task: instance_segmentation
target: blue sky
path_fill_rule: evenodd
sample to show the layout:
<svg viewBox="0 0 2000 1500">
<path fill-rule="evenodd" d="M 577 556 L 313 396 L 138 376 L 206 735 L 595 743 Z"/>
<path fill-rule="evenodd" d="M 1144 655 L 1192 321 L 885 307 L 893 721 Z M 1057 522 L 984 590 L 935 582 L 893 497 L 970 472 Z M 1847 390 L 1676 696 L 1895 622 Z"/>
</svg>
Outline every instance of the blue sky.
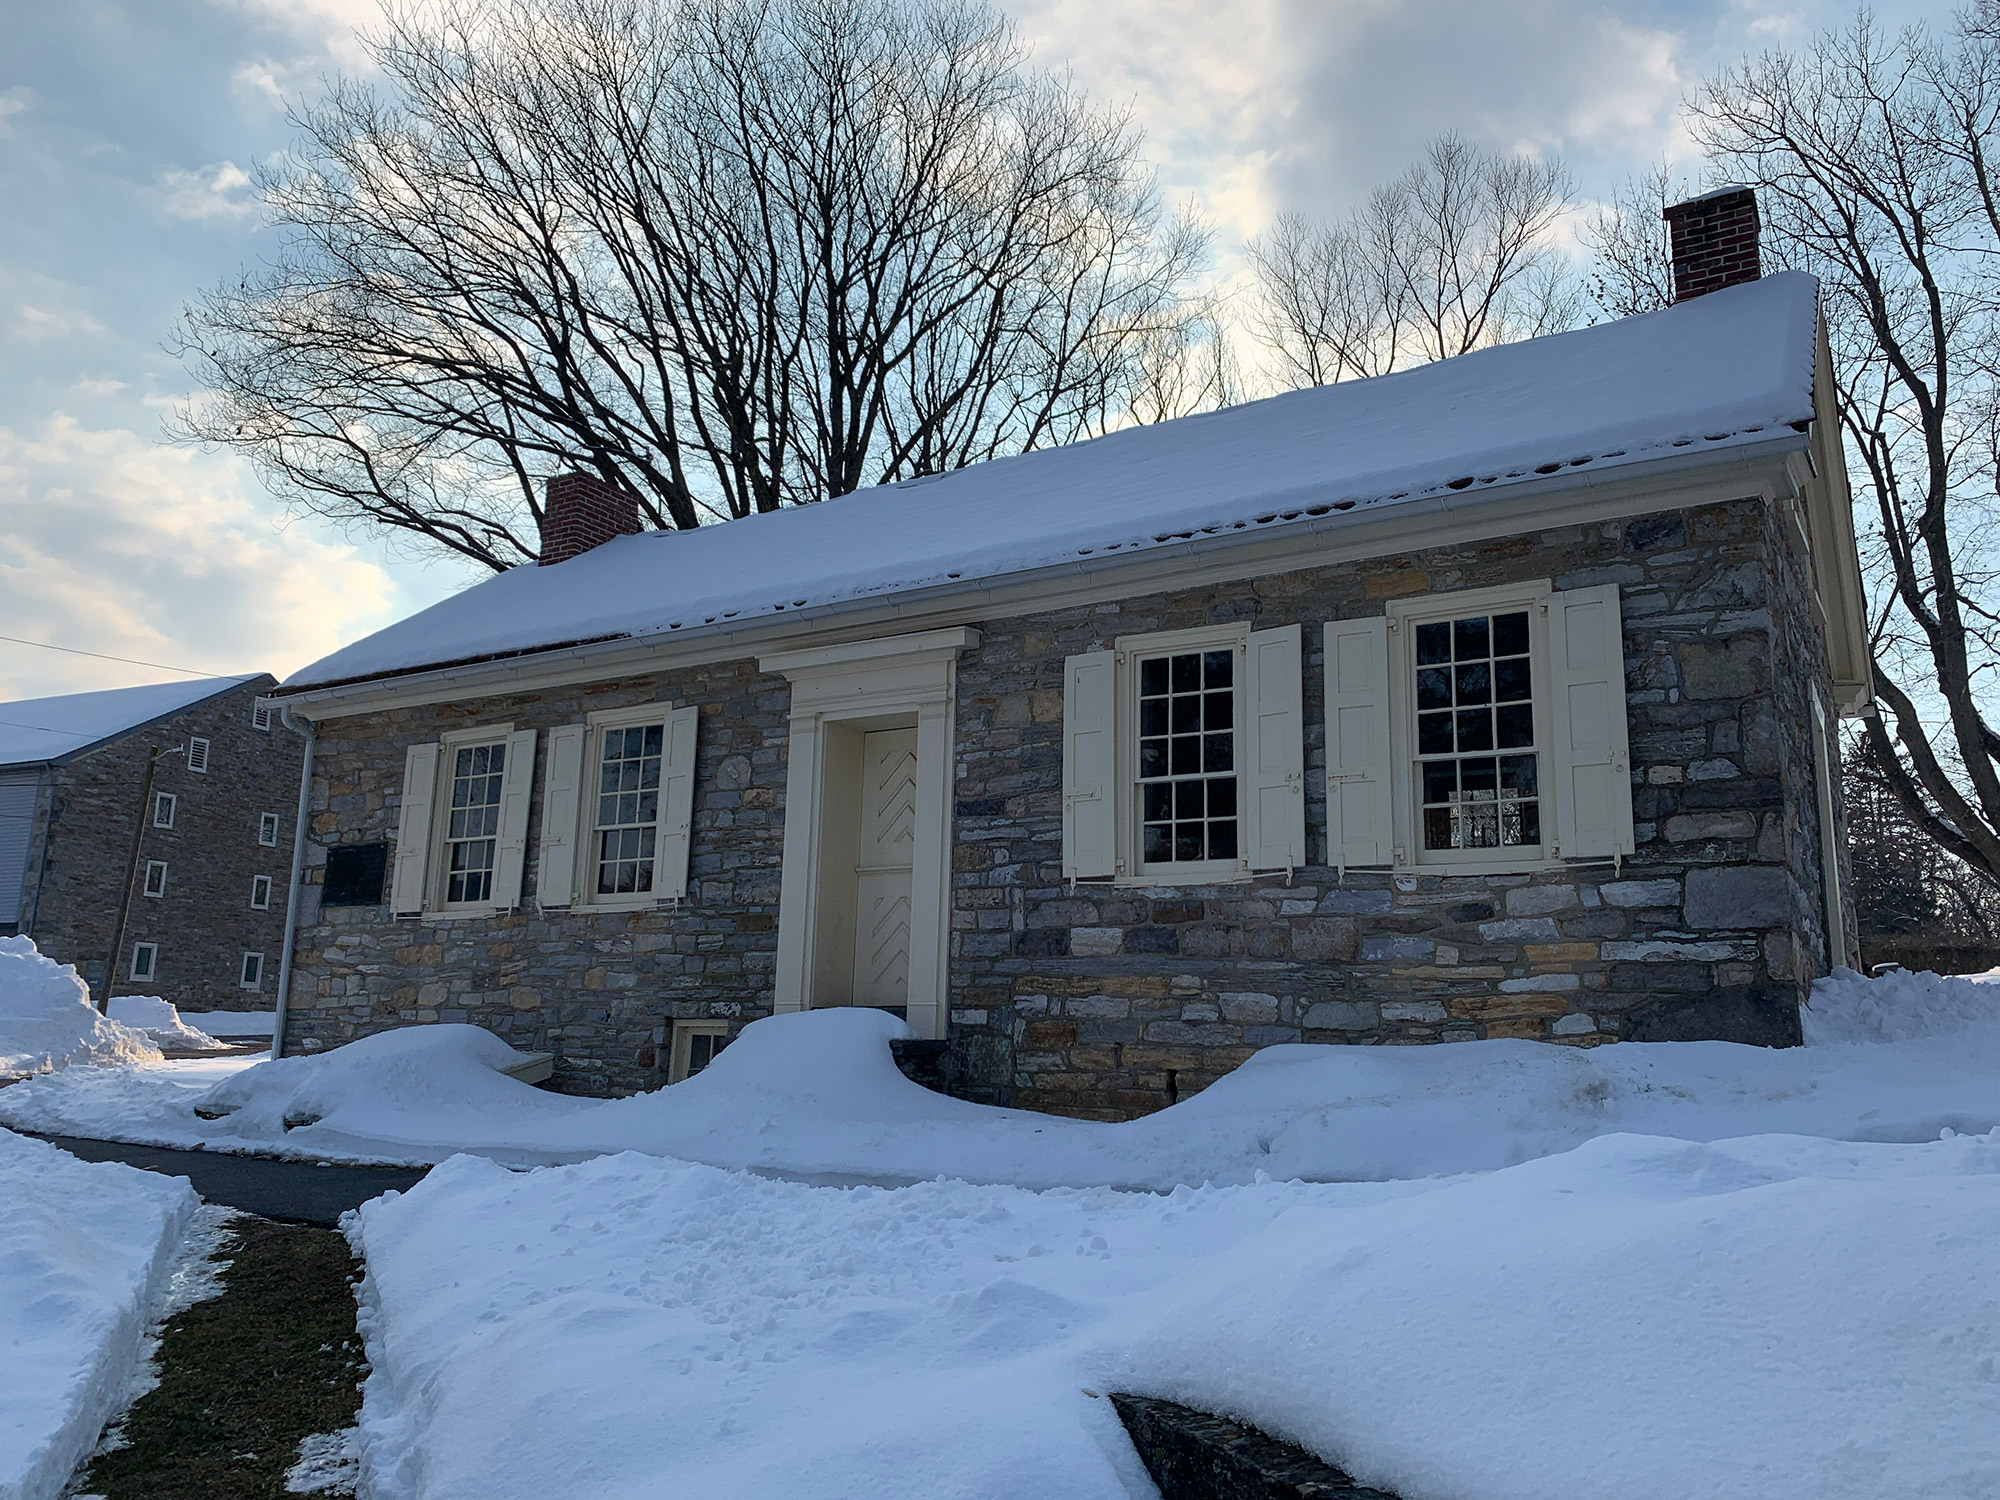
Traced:
<svg viewBox="0 0 2000 1500">
<path fill-rule="evenodd" d="M 366 66 L 352 33 L 378 13 L 370 0 L 0 0 L 0 371 L 0 634 L 210 672 L 288 671 L 465 583 L 474 576 L 449 563 L 393 558 L 375 536 L 340 537 L 315 520 L 286 517 L 239 460 L 167 444 L 161 422 L 191 384 L 164 347 L 184 299 L 270 251 L 248 188 L 248 169 L 286 148 L 285 101 L 311 95 L 325 76 Z M 1452 127 L 1492 147 L 1564 154 L 1588 199 L 1661 157 L 1693 160 L 1679 122 L 1679 102 L 1708 71 L 1750 50 L 1797 42 L 1852 13 L 1846 4 L 1711 3 L 1602 5 L 1554 0 L 1013 0 L 1006 5 L 1043 64 L 1069 69 L 1094 96 L 1131 105 L 1169 192 L 1200 204 L 1218 226 L 1218 270 L 1237 267 L 1241 243 L 1283 208 L 1338 212 L 1406 163 L 1429 137 Z M 0 642 L 0 699 L 161 680 L 163 672 Z M 1907 2 L 1878 8 L 1888 20 L 1947 17 L 1950 6 Z"/>
</svg>

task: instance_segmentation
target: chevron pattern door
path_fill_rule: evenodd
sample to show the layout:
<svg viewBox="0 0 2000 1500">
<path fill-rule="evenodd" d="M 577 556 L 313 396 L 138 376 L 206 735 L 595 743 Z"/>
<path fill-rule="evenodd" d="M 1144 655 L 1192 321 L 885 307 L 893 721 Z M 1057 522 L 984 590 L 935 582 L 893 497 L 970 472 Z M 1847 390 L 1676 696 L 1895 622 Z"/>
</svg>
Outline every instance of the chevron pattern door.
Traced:
<svg viewBox="0 0 2000 1500">
<path fill-rule="evenodd" d="M 853 1000 L 856 1005 L 901 1007 L 907 1004 L 917 772 L 917 730 L 913 728 L 870 732 L 863 737 L 861 823 L 856 870 L 857 900 Z"/>
</svg>

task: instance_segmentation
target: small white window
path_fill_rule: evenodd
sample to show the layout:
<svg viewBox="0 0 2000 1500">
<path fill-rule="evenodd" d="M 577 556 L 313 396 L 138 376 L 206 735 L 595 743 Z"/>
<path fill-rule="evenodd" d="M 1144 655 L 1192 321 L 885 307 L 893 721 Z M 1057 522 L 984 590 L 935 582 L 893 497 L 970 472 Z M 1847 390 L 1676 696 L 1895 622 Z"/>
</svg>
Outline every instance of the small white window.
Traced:
<svg viewBox="0 0 2000 1500">
<path fill-rule="evenodd" d="M 280 823 L 279 814 L 268 812 L 260 815 L 258 842 L 263 846 L 276 847 L 279 841 Z"/>
<path fill-rule="evenodd" d="M 728 1023 L 724 1021 L 675 1021 L 673 1025 L 669 1083 L 678 1083 L 702 1071 L 729 1042 Z"/>
<path fill-rule="evenodd" d="M 455 747 L 446 766 L 449 775 L 444 900 L 447 905 L 482 905 L 492 901 L 507 747 L 505 740 L 492 743 Z"/>
<path fill-rule="evenodd" d="M 134 944 L 130 967 L 130 977 L 134 980 L 151 980 L 156 977 L 158 953 L 158 944 L 145 942 Z"/>
<path fill-rule="evenodd" d="M 268 700 L 260 699 L 253 701 L 252 716 L 252 726 L 259 731 L 270 731 L 273 725 L 273 709 Z"/>
<path fill-rule="evenodd" d="M 258 875 L 253 877 L 250 905 L 252 909 L 265 910 L 269 908 L 272 888 L 272 878 L 267 875 Z"/>
<path fill-rule="evenodd" d="M 210 742 L 207 738 L 191 737 L 188 743 L 187 754 L 187 764 L 190 771 L 203 775 L 209 770 L 210 750 Z"/>
<path fill-rule="evenodd" d="M 407 747 L 390 901 L 397 916 L 425 913 L 453 916 L 484 915 L 514 907 L 521 898 L 530 794 L 536 758 L 537 730 L 494 726 L 448 733 L 439 741 Z"/>
<path fill-rule="evenodd" d="M 153 818 L 153 827 L 169 829 L 174 828 L 177 803 L 177 797 L 173 794 L 165 792 L 156 792 L 154 797 Z"/>
<path fill-rule="evenodd" d="M 263 968 L 264 956 L 261 952 L 244 952 L 241 956 L 239 987 L 252 990 L 260 988 Z"/>
<path fill-rule="evenodd" d="M 654 705 L 594 713 L 584 725 L 563 726 L 552 731 L 544 790 L 542 842 L 537 901 L 544 907 L 638 908 L 684 897 L 689 853 L 698 708 Z"/>
<path fill-rule="evenodd" d="M 148 861 L 145 868 L 143 891 L 145 896 L 153 898 L 163 897 L 166 889 L 168 865 L 163 861 Z"/>
</svg>

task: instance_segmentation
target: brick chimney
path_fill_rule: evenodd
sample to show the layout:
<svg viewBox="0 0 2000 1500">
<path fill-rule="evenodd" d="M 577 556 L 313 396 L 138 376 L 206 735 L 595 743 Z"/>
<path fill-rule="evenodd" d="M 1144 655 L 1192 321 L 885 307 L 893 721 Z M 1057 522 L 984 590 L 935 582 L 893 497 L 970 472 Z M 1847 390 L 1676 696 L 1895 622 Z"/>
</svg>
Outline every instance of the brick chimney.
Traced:
<svg viewBox="0 0 2000 1500">
<path fill-rule="evenodd" d="M 636 495 L 613 487 L 591 474 L 572 472 L 554 476 L 547 481 L 545 510 L 541 530 L 542 550 L 537 563 L 544 566 L 566 561 L 620 535 L 635 534 L 641 530 Z"/>
<path fill-rule="evenodd" d="M 1727 287 L 1761 278 L 1758 211 L 1754 189 L 1732 184 L 1666 208 L 1663 215 L 1670 228 L 1672 268 L 1676 303 Z"/>
</svg>

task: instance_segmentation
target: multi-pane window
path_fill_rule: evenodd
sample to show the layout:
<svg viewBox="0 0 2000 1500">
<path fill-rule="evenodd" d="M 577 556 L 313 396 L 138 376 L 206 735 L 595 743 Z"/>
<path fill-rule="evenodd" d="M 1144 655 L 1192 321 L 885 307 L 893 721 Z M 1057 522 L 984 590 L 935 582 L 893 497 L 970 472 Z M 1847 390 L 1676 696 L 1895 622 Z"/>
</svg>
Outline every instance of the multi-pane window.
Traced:
<svg viewBox="0 0 2000 1500">
<path fill-rule="evenodd" d="M 262 845 L 275 848 L 279 842 L 280 824 L 279 814 L 268 812 L 260 815 L 258 842 Z"/>
<path fill-rule="evenodd" d="M 130 978 L 134 980 L 150 980 L 156 976 L 158 957 L 158 944 L 141 942 L 134 945 L 130 967 Z"/>
<path fill-rule="evenodd" d="M 174 827 L 177 799 L 174 794 L 163 792 L 156 792 L 154 797 L 153 814 L 153 826 L 160 828 L 170 829 Z"/>
<path fill-rule="evenodd" d="M 205 774 L 209 768 L 211 743 L 207 738 L 191 737 L 187 747 L 186 761 L 190 771 Z"/>
<path fill-rule="evenodd" d="M 166 889 L 168 865 L 163 861 L 148 861 L 145 870 L 143 892 L 145 896 L 155 898 L 163 897 Z"/>
<path fill-rule="evenodd" d="M 491 900 L 496 856 L 506 744 L 496 743 L 457 747 L 452 753 L 451 786 L 446 832 L 446 902 L 450 904 L 482 903 Z"/>
<path fill-rule="evenodd" d="M 241 956 L 241 964 L 239 976 L 239 987 L 246 989 L 260 989 L 264 958 L 262 952 L 244 952 Z"/>
<path fill-rule="evenodd" d="M 267 875 L 258 875 L 253 877 L 250 903 L 251 909 L 263 910 L 269 908 L 272 888 L 272 878 Z"/>
<path fill-rule="evenodd" d="M 702 1071 L 729 1042 L 727 1022 L 675 1022 L 673 1036 L 673 1051 L 669 1079 L 670 1083 L 683 1081 Z"/>
<path fill-rule="evenodd" d="M 1542 844 L 1538 757 L 1536 746 L 1530 615 L 1525 609 L 1421 623 L 1414 630 L 1418 768 L 1423 847 L 1428 851 L 1518 848 Z"/>
<path fill-rule="evenodd" d="M 1141 859 L 1148 864 L 1237 859 L 1239 855 L 1235 688 L 1236 652 L 1228 648 L 1142 658 L 1138 664 L 1138 787 L 1141 818 Z"/>
<path fill-rule="evenodd" d="M 600 895 L 644 893 L 653 890 L 664 734 L 661 724 L 606 729 L 603 737 L 596 802 L 595 831 L 596 892 Z"/>
</svg>

